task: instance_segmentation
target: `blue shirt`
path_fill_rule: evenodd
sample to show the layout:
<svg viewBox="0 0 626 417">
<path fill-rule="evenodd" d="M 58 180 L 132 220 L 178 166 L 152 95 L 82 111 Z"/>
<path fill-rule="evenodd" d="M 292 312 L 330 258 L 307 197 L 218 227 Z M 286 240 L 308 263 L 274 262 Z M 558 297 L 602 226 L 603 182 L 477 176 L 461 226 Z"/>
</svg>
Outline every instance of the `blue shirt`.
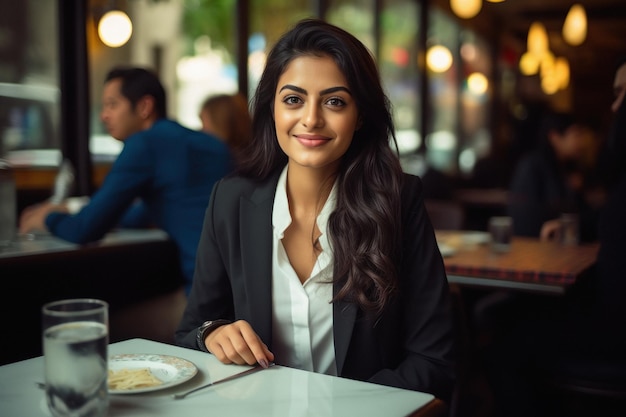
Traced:
<svg viewBox="0 0 626 417">
<path fill-rule="evenodd" d="M 99 240 L 110 230 L 117 226 L 132 227 L 155 226 L 163 229 L 178 246 L 182 271 L 186 281 L 186 293 L 191 289 L 196 252 L 205 213 L 213 185 L 216 181 L 232 171 L 233 160 L 227 145 L 213 136 L 186 128 L 171 120 L 160 119 L 151 128 L 134 134 L 127 138 L 123 148 L 98 191 L 93 194 L 89 203 L 79 212 L 73 215 L 62 213 L 50 213 L 46 219 L 46 225 L 51 233 L 65 240 L 80 244 Z"/>
</svg>

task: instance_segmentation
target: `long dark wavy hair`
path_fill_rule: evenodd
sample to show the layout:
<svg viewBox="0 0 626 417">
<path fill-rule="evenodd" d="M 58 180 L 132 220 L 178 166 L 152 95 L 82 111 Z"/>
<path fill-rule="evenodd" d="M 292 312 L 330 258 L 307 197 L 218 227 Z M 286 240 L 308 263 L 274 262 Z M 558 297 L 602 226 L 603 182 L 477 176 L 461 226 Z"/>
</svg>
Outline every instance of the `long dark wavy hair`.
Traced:
<svg viewBox="0 0 626 417">
<path fill-rule="evenodd" d="M 329 218 L 328 231 L 334 257 L 334 281 L 340 288 L 333 301 L 342 300 L 358 304 L 363 310 L 381 312 L 396 291 L 401 250 L 401 209 L 400 200 L 402 172 L 398 157 L 394 126 L 389 101 L 382 88 L 377 67 L 370 51 L 355 37 L 344 30 L 318 19 L 306 19 L 301 21 L 279 39 L 269 54 L 265 68 L 252 101 L 253 137 L 240 167 L 240 173 L 245 176 L 262 180 L 283 169 L 288 160 L 278 143 L 273 114 L 273 106 L 278 80 L 293 59 L 304 56 L 330 56 L 344 74 L 357 105 L 361 126 L 355 133 L 349 149 L 342 158 L 337 176 L 337 206 Z"/>
</svg>

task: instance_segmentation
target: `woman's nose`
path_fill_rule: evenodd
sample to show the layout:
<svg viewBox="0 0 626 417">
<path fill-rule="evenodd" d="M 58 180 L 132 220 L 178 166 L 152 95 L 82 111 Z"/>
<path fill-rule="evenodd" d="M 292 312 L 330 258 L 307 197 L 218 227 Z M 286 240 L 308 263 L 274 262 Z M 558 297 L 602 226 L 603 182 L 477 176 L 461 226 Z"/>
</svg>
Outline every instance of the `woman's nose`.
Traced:
<svg viewBox="0 0 626 417">
<path fill-rule="evenodd" d="M 303 119 L 303 125 L 309 128 L 318 127 L 322 125 L 323 121 L 319 107 L 315 104 L 308 104 L 305 108 L 305 113 Z"/>
</svg>

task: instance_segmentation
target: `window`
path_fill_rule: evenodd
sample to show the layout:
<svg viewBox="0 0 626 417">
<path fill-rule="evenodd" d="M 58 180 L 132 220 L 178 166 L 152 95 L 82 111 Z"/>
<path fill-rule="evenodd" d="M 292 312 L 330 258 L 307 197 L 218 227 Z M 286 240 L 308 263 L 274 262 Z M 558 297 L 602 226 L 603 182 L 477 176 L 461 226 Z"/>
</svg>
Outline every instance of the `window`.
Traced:
<svg viewBox="0 0 626 417">
<path fill-rule="evenodd" d="M 88 0 L 85 6 L 89 94 L 88 116 L 89 148 L 94 163 L 114 161 L 123 144 L 108 136 L 100 120 L 101 98 L 104 77 L 110 68 L 118 64 L 152 67 L 158 72 L 168 94 L 168 116 L 191 128 L 200 128 L 198 112 L 202 101 L 210 94 L 235 92 L 245 87 L 251 98 L 265 64 L 266 55 L 280 35 L 301 18 L 320 16 L 354 34 L 372 51 L 378 63 L 384 88 L 391 101 L 401 159 L 406 171 L 420 174 L 425 163 L 452 176 L 465 175 L 471 172 L 476 161 L 491 152 L 490 110 L 492 101 L 493 59 L 488 42 L 477 34 L 462 28 L 458 20 L 436 7 L 409 0 L 357 0 L 320 2 L 311 0 L 168 0 L 116 1 Z M 40 149 L 51 150 L 56 167 L 66 139 L 61 137 L 60 78 L 61 64 L 57 39 L 59 32 L 59 1 L 28 0 L 24 2 L 3 2 L 0 8 L 1 36 L 0 43 L 0 143 L 4 152 Z M 118 48 L 106 47 L 97 36 L 97 23 L 104 12 L 114 5 L 124 9 L 133 22 L 133 33 L 128 43 Z M 435 45 L 444 46 L 450 53 L 452 64 L 447 70 L 440 72 L 425 68 L 426 49 Z M 239 32 L 240 22 L 248 26 Z M 81 141 L 88 138 L 70 138 Z"/>
<path fill-rule="evenodd" d="M 421 93 L 419 65 L 420 49 L 419 45 L 420 29 L 419 25 L 421 10 L 416 2 L 404 0 L 389 0 L 384 2 L 381 16 L 379 68 L 384 87 L 392 105 L 396 133 L 402 164 L 405 171 L 416 174 L 422 174 L 422 158 L 417 154 L 422 142 L 421 131 L 422 127 L 421 118 Z"/>
<path fill-rule="evenodd" d="M 57 166 L 60 158 L 60 99 L 59 76 L 59 54 L 57 38 L 51 34 L 58 34 L 57 1 L 44 1 L 29 0 L 17 2 L 1 2 L 0 7 L 0 154 L 10 154 L 10 161 L 17 166 L 29 166 L 34 165 Z"/>
</svg>

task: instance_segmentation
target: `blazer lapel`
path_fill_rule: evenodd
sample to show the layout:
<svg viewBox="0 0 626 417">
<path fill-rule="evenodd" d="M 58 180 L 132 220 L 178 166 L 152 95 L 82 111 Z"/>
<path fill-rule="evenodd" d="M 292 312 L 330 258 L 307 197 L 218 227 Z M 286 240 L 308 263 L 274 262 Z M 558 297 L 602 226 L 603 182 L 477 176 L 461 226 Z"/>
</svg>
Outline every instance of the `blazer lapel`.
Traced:
<svg viewBox="0 0 626 417">
<path fill-rule="evenodd" d="M 240 217 L 241 231 L 241 247 L 246 290 L 251 316 L 254 320 L 253 326 L 255 330 L 265 343 L 270 343 L 272 339 L 271 326 L 271 310 L 272 296 L 271 292 L 272 262 L 272 213 L 274 197 L 278 176 L 259 185 L 248 198 L 242 196 Z"/>
<path fill-rule="evenodd" d="M 333 331 L 335 350 L 335 357 L 338 375 L 342 375 L 346 356 L 350 343 L 355 322 L 357 310 L 356 306 L 352 303 L 348 303 L 340 301 L 333 303 Z M 335 284 L 334 292 L 337 293 L 337 288 Z"/>
</svg>

